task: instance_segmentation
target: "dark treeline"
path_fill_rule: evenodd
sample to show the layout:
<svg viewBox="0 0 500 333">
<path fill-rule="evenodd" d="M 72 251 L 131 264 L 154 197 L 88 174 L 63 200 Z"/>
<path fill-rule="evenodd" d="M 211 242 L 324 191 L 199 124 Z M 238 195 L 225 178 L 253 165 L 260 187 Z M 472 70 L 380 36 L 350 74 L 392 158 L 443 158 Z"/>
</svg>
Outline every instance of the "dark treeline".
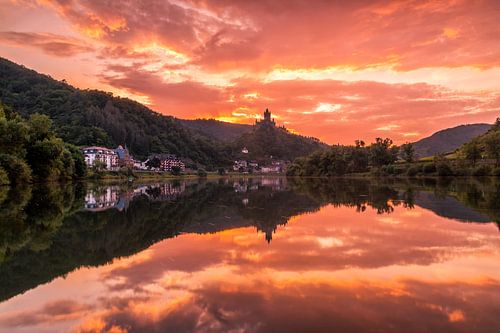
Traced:
<svg viewBox="0 0 500 333">
<path fill-rule="evenodd" d="M 287 171 L 288 176 L 327 177 L 342 176 L 346 174 L 356 174 L 369 172 L 373 175 L 403 175 L 412 177 L 417 176 L 500 176 L 500 118 L 496 122 L 488 132 L 465 144 L 453 154 L 448 156 L 442 155 L 423 161 L 416 161 L 413 145 L 409 142 L 398 147 L 389 139 L 377 138 L 375 142 L 366 146 L 363 141 L 358 141 L 352 146 L 337 145 L 327 150 L 316 152 L 306 157 L 297 158 Z"/>
<path fill-rule="evenodd" d="M 392 139 L 387 139 L 377 138 L 376 141 L 367 147 L 363 141 L 357 140 L 354 146 L 349 146 L 337 145 L 328 150 L 316 152 L 306 157 L 297 158 L 287 171 L 287 175 L 292 176 L 303 176 L 318 177 L 325 176 L 327 177 L 340 176 L 351 173 L 361 173 L 369 171 L 369 167 L 380 167 L 393 164 L 398 158 L 400 152 L 400 148 L 394 145 Z"/>
<path fill-rule="evenodd" d="M 0 103 L 0 185 L 12 184 L 17 185 L 32 181 L 41 181 L 76 178 L 85 176 L 86 167 L 82 152 L 75 146 L 66 143 L 56 135 L 52 128 L 52 122 L 46 115 L 32 114 L 27 120 Z"/>
</svg>

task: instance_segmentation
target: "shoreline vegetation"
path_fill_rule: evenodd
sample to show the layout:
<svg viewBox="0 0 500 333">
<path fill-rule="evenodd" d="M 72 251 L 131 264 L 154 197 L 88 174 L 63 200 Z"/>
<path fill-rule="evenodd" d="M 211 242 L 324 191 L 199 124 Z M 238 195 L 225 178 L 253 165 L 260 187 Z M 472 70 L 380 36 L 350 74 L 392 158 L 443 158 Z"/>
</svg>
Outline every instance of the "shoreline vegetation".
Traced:
<svg viewBox="0 0 500 333">
<path fill-rule="evenodd" d="M 441 177 L 488 176 L 500 177 L 500 117 L 496 121 L 489 131 L 465 144 L 454 152 L 450 154 L 416 159 L 413 143 L 406 143 L 400 146 L 395 146 L 390 138 L 377 138 L 375 142 L 368 145 L 358 139 L 353 146 L 336 145 L 327 150 L 316 152 L 306 157 L 297 158 L 287 170 L 287 176 L 310 177 L 334 177 L 357 176 L 389 177 L 393 176 L 404 177 Z"/>
</svg>

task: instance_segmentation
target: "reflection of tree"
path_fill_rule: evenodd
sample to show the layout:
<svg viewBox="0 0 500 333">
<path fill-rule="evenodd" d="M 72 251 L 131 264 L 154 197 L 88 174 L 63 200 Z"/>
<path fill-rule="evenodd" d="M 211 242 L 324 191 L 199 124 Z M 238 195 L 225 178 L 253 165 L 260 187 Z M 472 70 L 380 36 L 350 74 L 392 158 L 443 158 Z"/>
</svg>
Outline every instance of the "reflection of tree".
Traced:
<svg viewBox="0 0 500 333">
<path fill-rule="evenodd" d="M 97 212 L 82 211 L 87 186 L 94 191 L 102 191 L 106 187 L 90 185 L 36 186 L 0 191 L 0 295 L 0 299 L 8 298 L 82 266 L 100 265 L 108 262 L 114 258 L 133 254 L 164 238 L 173 237 L 184 232 L 207 233 L 233 228 L 254 226 L 266 234 L 266 240 L 270 240 L 278 225 L 287 223 L 290 217 L 307 212 L 315 211 L 325 204 L 351 207 L 361 212 L 370 207 L 381 213 L 391 213 L 399 206 L 409 208 L 419 204 L 417 199 L 424 193 L 432 194 L 435 201 L 438 196 L 454 199 L 463 208 L 467 206 L 487 215 L 495 221 L 499 222 L 500 192 L 498 181 L 474 180 L 453 180 L 439 181 L 426 179 L 378 181 L 369 179 L 347 179 L 314 180 L 292 179 L 263 187 L 263 180 L 249 178 L 239 183 L 247 191 L 235 192 L 234 180 L 222 179 L 212 182 L 204 180 L 186 184 L 177 182 L 171 186 L 176 189 L 182 185 L 186 188 L 179 196 L 170 196 L 165 201 L 154 198 L 163 198 L 154 186 L 149 187 L 151 196 L 140 194 L 130 198 L 129 206 L 121 211 L 114 209 Z M 125 195 L 135 189 L 130 184 L 120 190 Z M 452 212 L 447 205 L 447 214 L 460 214 Z"/>
</svg>

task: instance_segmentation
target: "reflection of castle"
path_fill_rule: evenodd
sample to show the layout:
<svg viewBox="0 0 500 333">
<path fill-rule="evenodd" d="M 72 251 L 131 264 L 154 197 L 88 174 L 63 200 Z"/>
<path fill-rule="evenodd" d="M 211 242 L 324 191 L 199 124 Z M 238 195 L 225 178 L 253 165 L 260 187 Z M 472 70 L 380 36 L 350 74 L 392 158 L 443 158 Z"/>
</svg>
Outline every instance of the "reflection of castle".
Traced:
<svg viewBox="0 0 500 333">
<path fill-rule="evenodd" d="M 271 118 L 271 112 L 266 108 L 265 113 L 264 111 L 264 116 L 263 120 L 258 120 L 256 121 L 256 125 L 265 126 L 271 126 L 276 127 L 275 120 Z"/>
</svg>

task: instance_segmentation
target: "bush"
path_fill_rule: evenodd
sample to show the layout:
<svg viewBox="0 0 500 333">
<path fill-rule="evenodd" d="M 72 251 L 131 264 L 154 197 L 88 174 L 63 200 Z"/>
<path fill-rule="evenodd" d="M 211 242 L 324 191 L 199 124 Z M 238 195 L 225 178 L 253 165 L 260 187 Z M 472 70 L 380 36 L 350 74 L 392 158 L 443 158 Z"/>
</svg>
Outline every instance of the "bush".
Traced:
<svg viewBox="0 0 500 333">
<path fill-rule="evenodd" d="M 487 165 L 482 165 L 474 169 L 473 174 L 475 176 L 486 176 L 490 175 L 492 171 L 490 167 Z"/>
<path fill-rule="evenodd" d="M 492 174 L 497 177 L 500 177 L 500 167 L 498 167 L 494 169 Z"/>
<path fill-rule="evenodd" d="M 207 177 L 207 172 L 205 170 L 200 168 L 201 169 L 198 169 L 197 173 L 198 177 L 203 177 L 203 178 Z"/>
<path fill-rule="evenodd" d="M 453 172 L 450 166 L 447 162 L 443 161 L 436 163 L 436 170 L 439 176 L 453 176 Z"/>
<path fill-rule="evenodd" d="M 21 159 L 15 156 L 11 155 L 4 154 L 0 154 L 0 165 L 6 172 L 8 176 L 10 183 L 15 185 L 30 182 L 31 180 L 31 170 L 27 163 Z"/>
<path fill-rule="evenodd" d="M 226 172 L 224 168 L 219 168 L 218 171 L 219 176 L 220 175 L 224 175 Z"/>
<path fill-rule="evenodd" d="M 176 166 L 173 166 L 171 169 L 171 174 L 175 176 L 177 176 L 181 175 L 181 171 L 182 171 L 180 167 Z"/>
<path fill-rule="evenodd" d="M 423 171 L 425 174 L 429 174 L 437 172 L 436 171 L 436 165 L 432 163 L 433 164 L 425 164 L 423 167 Z"/>
<path fill-rule="evenodd" d="M 7 172 L 1 167 L 0 168 L 0 186 L 3 185 L 9 185 L 10 183 Z"/>
<path fill-rule="evenodd" d="M 407 176 L 408 176 L 412 177 L 417 175 L 420 172 L 420 168 L 416 166 L 412 166 L 408 168 L 407 172 Z"/>
</svg>

